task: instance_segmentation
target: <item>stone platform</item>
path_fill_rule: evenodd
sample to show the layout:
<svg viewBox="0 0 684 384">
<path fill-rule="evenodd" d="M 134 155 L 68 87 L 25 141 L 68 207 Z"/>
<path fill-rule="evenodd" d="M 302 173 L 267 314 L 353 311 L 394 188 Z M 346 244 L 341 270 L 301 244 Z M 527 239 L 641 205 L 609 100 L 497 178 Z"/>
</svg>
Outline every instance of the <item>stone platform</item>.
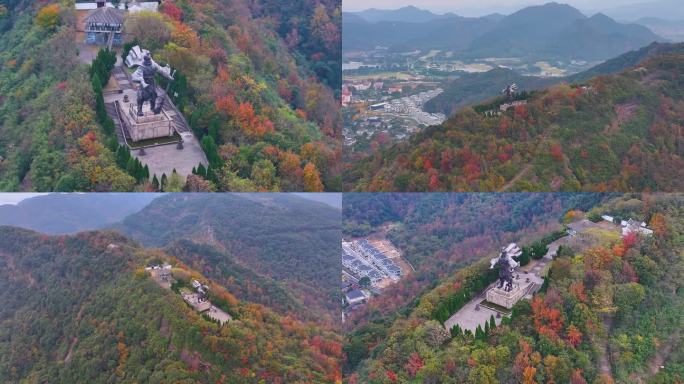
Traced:
<svg viewBox="0 0 684 384">
<path fill-rule="evenodd" d="M 139 141 L 173 136 L 175 132 L 173 127 L 172 120 L 165 110 L 162 110 L 160 114 L 156 115 L 151 111 L 148 102 L 143 107 L 143 116 L 137 116 L 137 106 L 130 102 L 128 110 L 123 113 L 123 117 L 126 121 L 130 136 L 133 142 L 139 142 Z"/>
<path fill-rule="evenodd" d="M 522 288 L 519 284 L 514 283 L 513 288 L 510 292 L 504 290 L 496 287 L 496 286 L 488 290 L 486 294 L 486 300 L 491 303 L 510 309 L 519 301 L 525 296 L 526 290 Z"/>
</svg>

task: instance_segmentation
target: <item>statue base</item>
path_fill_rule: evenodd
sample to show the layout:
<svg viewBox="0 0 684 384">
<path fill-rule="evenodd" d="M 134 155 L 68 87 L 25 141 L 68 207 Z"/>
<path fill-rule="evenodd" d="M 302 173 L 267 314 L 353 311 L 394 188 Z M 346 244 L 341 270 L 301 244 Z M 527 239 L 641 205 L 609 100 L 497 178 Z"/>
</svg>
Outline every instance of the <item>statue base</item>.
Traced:
<svg viewBox="0 0 684 384">
<path fill-rule="evenodd" d="M 143 116 L 137 116 L 137 105 L 131 104 L 129 110 L 123 116 L 129 129 L 130 136 L 133 142 L 173 136 L 175 132 L 172 124 L 172 120 L 163 109 L 157 116 L 150 110 L 149 103 L 143 104 Z"/>
<path fill-rule="evenodd" d="M 495 287 L 490 289 L 486 292 L 486 300 L 491 303 L 510 309 L 519 301 L 525 296 L 525 290 L 520 287 L 519 285 L 514 283 L 512 290 L 508 292 L 500 288 Z"/>
</svg>

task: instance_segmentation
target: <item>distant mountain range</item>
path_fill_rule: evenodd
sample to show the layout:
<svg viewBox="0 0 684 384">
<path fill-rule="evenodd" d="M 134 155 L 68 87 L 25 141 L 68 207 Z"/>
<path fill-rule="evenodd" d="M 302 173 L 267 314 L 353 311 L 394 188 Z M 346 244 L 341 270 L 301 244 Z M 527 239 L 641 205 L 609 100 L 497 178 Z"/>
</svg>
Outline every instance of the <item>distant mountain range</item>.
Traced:
<svg viewBox="0 0 684 384">
<path fill-rule="evenodd" d="M 499 95 L 501 91 L 507 84 L 516 83 L 520 90 L 531 91 L 544 88 L 552 85 L 565 82 L 572 83 L 584 81 L 600 75 L 615 74 L 635 66 L 647 58 L 667 53 L 684 53 L 684 44 L 654 43 L 640 49 L 628 52 L 597 65 L 585 71 L 565 77 L 544 78 L 535 76 L 524 76 L 513 70 L 499 67 L 485 73 L 466 74 L 452 81 L 445 86 L 444 92 L 427 102 L 424 107 L 427 112 L 439 112 L 450 115 L 467 106 L 479 103 Z"/>
<path fill-rule="evenodd" d="M 0 205 L 0 225 L 8 225 L 30 229 L 48 234 L 64 234 L 87 230 L 99 229 L 123 220 L 127 216 L 140 210 L 162 194 L 152 193 L 116 193 L 100 194 L 96 193 L 80 194 L 60 194 L 56 193 L 22 200 L 18 205 Z"/>
<path fill-rule="evenodd" d="M 458 56 L 466 58 L 501 57 L 521 57 L 526 58 L 603 60 L 663 39 L 642 25 L 619 23 L 604 14 L 597 14 L 589 18 L 569 5 L 550 3 L 544 5 L 527 7 L 507 16 L 493 15 L 476 18 L 461 17 L 453 14 L 441 15 L 430 14 L 415 8 L 404 8 L 394 11 L 372 11 L 370 16 L 366 13 L 346 13 L 343 18 L 343 49 L 347 51 L 371 49 L 378 45 L 388 47 L 394 51 L 438 49 L 458 51 Z M 407 15 L 416 15 L 418 21 L 407 22 Z"/>
<path fill-rule="evenodd" d="M 684 19 L 680 20 L 668 20 L 652 17 L 644 17 L 635 21 L 635 23 L 645 26 L 650 29 L 655 33 L 674 42 L 684 42 Z"/>
<path fill-rule="evenodd" d="M 413 6 L 405 7 L 393 10 L 370 9 L 354 13 L 353 14 L 366 21 L 372 23 L 383 21 L 387 21 L 413 23 L 421 23 L 454 16 L 456 14 L 451 13 L 440 15 L 427 10 L 423 10 Z"/>
<path fill-rule="evenodd" d="M 615 7 L 599 9 L 603 12 L 618 20 L 626 20 L 633 21 L 644 17 L 657 18 L 668 20 L 684 20 L 684 5 L 681 0 L 658 0 L 649 2 L 645 1 L 634 4 L 623 5 Z"/>
</svg>

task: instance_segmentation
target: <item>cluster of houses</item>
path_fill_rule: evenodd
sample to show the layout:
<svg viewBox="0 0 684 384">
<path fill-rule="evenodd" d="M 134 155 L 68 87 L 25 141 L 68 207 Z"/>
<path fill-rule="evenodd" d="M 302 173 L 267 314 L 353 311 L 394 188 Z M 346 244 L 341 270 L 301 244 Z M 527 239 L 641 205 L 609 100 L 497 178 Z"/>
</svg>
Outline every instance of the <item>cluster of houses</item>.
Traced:
<svg viewBox="0 0 684 384">
<path fill-rule="evenodd" d="M 381 288 L 391 281 L 398 281 L 402 276 L 402 269 L 385 253 L 389 253 L 398 257 L 398 252 L 390 245 L 386 247 L 377 245 L 386 251 L 381 251 L 367 240 L 363 239 L 349 242 L 343 241 L 342 246 L 343 282 L 341 287 L 344 298 L 345 309 L 343 313 L 343 321 L 347 314 L 365 303 L 371 297 L 372 293 L 379 294 Z M 362 281 L 367 279 L 366 283 Z"/>
<path fill-rule="evenodd" d="M 354 242 L 351 247 L 357 251 L 369 261 L 371 265 L 378 269 L 394 280 L 398 280 L 402 275 L 400 267 L 390 258 L 389 258 L 382 252 L 369 243 L 367 239 L 365 239 Z"/>
<path fill-rule="evenodd" d="M 368 277 L 373 285 L 375 285 L 382 281 L 385 277 L 380 271 L 373 267 L 348 246 L 343 245 L 342 260 L 343 267 L 348 269 L 358 280 L 364 277 Z"/>
<path fill-rule="evenodd" d="M 385 83 L 382 81 L 377 81 L 366 80 L 354 82 L 343 84 L 342 95 L 342 102 L 343 106 L 346 106 L 352 102 L 352 97 L 353 95 L 352 88 L 358 92 L 362 92 L 366 91 L 371 90 L 379 92 L 385 90 Z M 401 86 L 397 85 L 387 87 L 387 93 L 391 95 L 398 93 L 402 93 L 403 90 Z"/>
<path fill-rule="evenodd" d="M 622 236 L 624 237 L 632 233 L 636 233 L 641 235 L 650 236 L 653 234 L 653 230 L 647 227 L 646 223 L 642 221 L 638 221 L 631 218 L 627 220 L 619 220 L 612 216 L 607 215 L 603 215 L 602 219 L 611 223 L 618 224 L 622 227 Z"/>
</svg>

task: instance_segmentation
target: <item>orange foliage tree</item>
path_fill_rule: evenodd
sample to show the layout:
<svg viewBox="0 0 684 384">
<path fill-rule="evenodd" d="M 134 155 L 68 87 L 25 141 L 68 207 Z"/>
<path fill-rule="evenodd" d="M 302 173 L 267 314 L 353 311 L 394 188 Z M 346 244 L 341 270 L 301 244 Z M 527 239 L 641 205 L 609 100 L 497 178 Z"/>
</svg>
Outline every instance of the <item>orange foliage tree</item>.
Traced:
<svg viewBox="0 0 684 384">
<path fill-rule="evenodd" d="M 325 189 L 320 179 L 320 174 L 313 163 L 309 162 L 304 168 L 303 176 L 304 180 L 304 188 L 305 192 L 321 192 Z"/>
</svg>

